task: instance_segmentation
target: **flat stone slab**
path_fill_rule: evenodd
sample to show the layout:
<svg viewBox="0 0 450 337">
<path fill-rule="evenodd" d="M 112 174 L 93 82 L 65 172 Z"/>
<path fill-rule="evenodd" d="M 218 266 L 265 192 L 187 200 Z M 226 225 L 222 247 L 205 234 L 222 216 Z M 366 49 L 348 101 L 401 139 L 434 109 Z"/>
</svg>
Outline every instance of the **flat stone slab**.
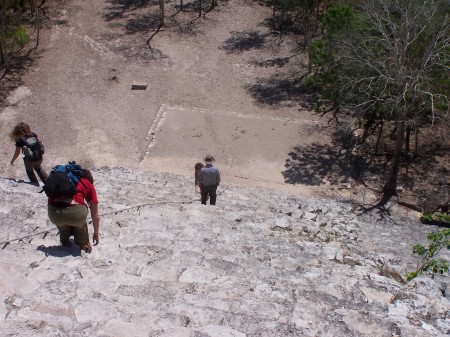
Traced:
<svg viewBox="0 0 450 337">
<path fill-rule="evenodd" d="M 131 89 L 132 90 L 146 90 L 148 85 L 148 83 L 142 83 L 136 82 L 132 84 Z"/>
</svg>

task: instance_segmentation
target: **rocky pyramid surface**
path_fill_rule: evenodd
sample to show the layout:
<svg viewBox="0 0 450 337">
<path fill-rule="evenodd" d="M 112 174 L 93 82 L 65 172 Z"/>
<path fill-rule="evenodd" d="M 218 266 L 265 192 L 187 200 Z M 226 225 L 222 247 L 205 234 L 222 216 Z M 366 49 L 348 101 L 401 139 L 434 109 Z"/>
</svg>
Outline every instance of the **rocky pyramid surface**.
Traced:
<svg viewBox="0 0 450 337">
<path fill-rule="evenodd" d="M 427 232 L 437 229 L 406 218 L 382 216 L 375 213 L 357 215 L 352 204 L 345 200 L 318 199 L 275 190 L 226 184 L 219 186 L 218 206 L 202 206 L 194 192 L 192 178 L 161 173 L 104 167 L 93 171 L 100 200 L 101 240 L 91 254 L 81 254 L 74 244 L 69 248 L 60 247 L 57 232 L 46 216 L 46 197 L 36 187 L 4 178 L 0 179 L 2 202 L 0 208 L 1 247 L 0 256 L 0 336 L 221 336 L 447 336 L 450 332 L 448 278 L 421 277 L 408 283 L 403 282 L 404 274 L 414 268 L 417 261 L 411 254 L 411 245 L 425 241 Z"/>
</svg>

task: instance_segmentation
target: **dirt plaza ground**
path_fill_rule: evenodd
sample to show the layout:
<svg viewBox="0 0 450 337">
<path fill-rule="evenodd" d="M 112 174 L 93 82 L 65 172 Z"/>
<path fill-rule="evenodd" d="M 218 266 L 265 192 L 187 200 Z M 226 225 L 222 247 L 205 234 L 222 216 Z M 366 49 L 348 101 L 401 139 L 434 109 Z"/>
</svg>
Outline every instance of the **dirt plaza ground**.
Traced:
<svg viewBox="0 0 450 337">
<path fill-rule="evenodd" d="M 97 1 L 88 6 L 81 0 L 47 3 L 47 20 L 33 64 L 23 77 L 22 85 L 13 92 L 2 114 L 2 149 L 5 159 L 2 163 L 3 170 L 9 171 L 9 159 L 14 148 L 6 136 L 15 123 L 26 120 L 44 140 L 47 150 L 45 164 L 49 167 L 73 159 L 92 167 L 110 166 L 136 167 L 191 176 L 194 164 L 208 154 L 213 155 L 226 180 L 239 183 L 307 191 L 307 187 L 300 184 L 286 184 L 286 163 L 295 148 L 330 142 L 326 132 L 327 120 L 314 115 L 313 107 L 306 104 L 307 96 L 302 97 L 292 78 L 305 56 L 295 48 L 295 43 L 287 37 L 282 40 L 272 35 L 265 21 L 270 15 L 270 10 L 252 2 L 234 1 L 223 3 L 196 23 L 192 29 L 180 34 L 176 25 L 170 23 L 152 39 L 151 51 L 145 43 L 150 33 L 146 31 L 129 33 L 127 24 L 145 14 L 144 9 L 132 8 L 128 11 L 110 1 Z M 132 90 L 133 83 L 147 83 L 147 90 Z M 121 18 L 109 19 L 108 14 L 123 10 Z M 274 60 L 289 59 L 283 66 L 275 66 Z M 22 175 L 18 165 L 12 174 Z"/>
</svg>

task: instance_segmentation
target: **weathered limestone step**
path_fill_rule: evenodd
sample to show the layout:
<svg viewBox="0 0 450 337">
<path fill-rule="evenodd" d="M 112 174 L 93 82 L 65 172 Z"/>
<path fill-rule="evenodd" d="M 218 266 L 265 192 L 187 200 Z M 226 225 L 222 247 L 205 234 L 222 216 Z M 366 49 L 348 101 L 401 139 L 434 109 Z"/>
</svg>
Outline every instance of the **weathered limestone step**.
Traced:
<svg viewBox="0 0 450 337">
<path fill-rule="evenodd" d="M 79 256 L 76 247 L 67 248 L 59 247 L 55 231 L 10 244 L 0 252 L 0 297 L 0 335 L 38 336 L 71 335 L 112 336 L 348 336 L 443 336 L 450 333 L 448 292 L 442 282 L 424 277 L 404 286 L 382 270 L 383 265 L 404 271 L 408 249 L 400 245 L 388 248 L 400 258 L 390 260 L 381 243 L 388 238 L 390 243 L 406 242 L 413 237 L 399 229 L 414 229 L 411 223 L 397 219 L 400 228 L 367 215 L 358 216 L 351 212 L 351 204 L 303 197 L 277 191 L 223 184 L 217 207 L 203 206 L 193 197 L 193 182 L 188 178 L 150 172 L 103 168 L 94 171 L 101 202 L 101 242 L 90 255 Z M 23 207 L 11 207 L 10 224 L 0 220 L 2 228 L 16 235 L 31 231 L 37 224 L 53 226 L 46 221 L 45 197 L 28 188 L 24 195 L 4 181 L 0 182 L 1 192 L 9 200 L 26 200 L 26 216 Z M 378 238 L 376 233 L 391 233 L 395 238 L 384 235 Z"/>
</svg>

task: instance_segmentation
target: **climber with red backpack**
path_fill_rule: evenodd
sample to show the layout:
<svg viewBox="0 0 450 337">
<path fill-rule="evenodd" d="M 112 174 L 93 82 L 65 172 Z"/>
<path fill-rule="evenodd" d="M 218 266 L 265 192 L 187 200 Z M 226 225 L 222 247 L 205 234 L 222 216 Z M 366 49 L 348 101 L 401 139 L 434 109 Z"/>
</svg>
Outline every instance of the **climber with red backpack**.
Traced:
<svg viewBox="0 0 450 337">
<path fill-rule="evenodd" d="M 42 165 L 44 150 L 44 145 L 39 139 L 37 135 L 33 132 L 28 124 L 22 122 L 17 124 L 10 135 L 11 140 L 15 142 L 16 149 L 10 164 L 13 165 L 15 160 L 19 157 L 21 150 L 24 156 L 23 158 L 26 172 L 31 184 L 39 186 L 39 183 L 34 172 L 35 171 L 44 184 L 48 177 L 47 173 L 42 169 Z"/>
</svg>

